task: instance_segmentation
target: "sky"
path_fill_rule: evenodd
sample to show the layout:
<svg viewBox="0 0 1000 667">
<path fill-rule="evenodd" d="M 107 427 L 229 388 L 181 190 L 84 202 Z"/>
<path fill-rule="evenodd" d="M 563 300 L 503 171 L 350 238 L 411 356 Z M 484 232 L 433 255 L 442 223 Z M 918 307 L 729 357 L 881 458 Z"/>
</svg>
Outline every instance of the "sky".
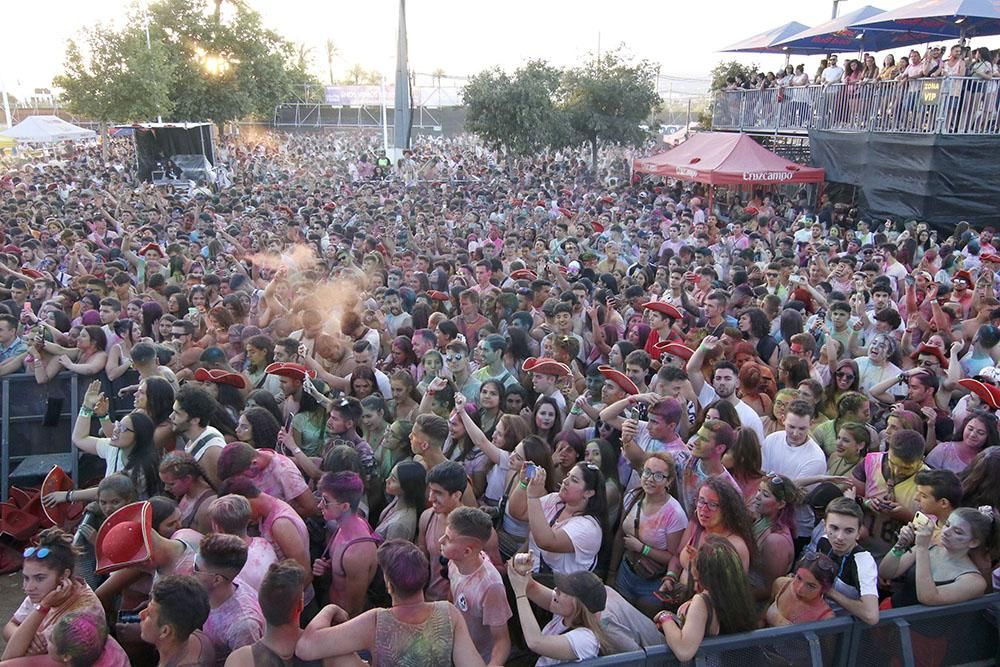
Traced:
<svg viewBox="0 0 1000 667">
<path fill-rule="evenodd" d="M 706 79 L 712 67 L 722 59 L 735 59 L 773 70 L 784 64 L 782 55 L 746 55 L 719 53 L 726 46 L 794 19 L 812 27 L 831 18 L 832 0 L 762 0 L 703 0 L 697 3 L 674 0 L 549 0 L 486 2 L 479 0 L 408 0 L 407 13 L 411 71 L 428 74 L 441 69 L 446 75 L 467 76 L 492 66 L 512 70 L 530 58 L 543 58 L 560 67 L 576 64 L 599 47 L 604 51 L 624 43 L 631 54 L 660 64 L 663 75 Z M 354 64 L 389 74 L 394 68 L 398 0 L 242 0 L 261 14 L 265 23 L 293 42 L 312 48 L 312 70 L 323 81 L 328 80 L 325 45 L 330 38 L 340 51 L 334 62 L 334 77 L 342 78 Z M 131 3 L 120 0 L 44 0 L 4 3 L 5 29 L 0 45 L 0 77 L 14 95 L 49 85 L 53 76 L 61 72 L 67 39 L 79 35 L 81 28 L 101 23 L 119 23 Z M 841 14 L 863 7 L 861 0 L 844 0 L 839 7 Z M 876 6 L 888 10 L 907 4 L 906 0 L 881 0 Z M 973 40 L 972 45 L 995 46 L 997 40 Z M 792 62 L 814 63 L 818 58 L 794 58 Z"/>
</svg>

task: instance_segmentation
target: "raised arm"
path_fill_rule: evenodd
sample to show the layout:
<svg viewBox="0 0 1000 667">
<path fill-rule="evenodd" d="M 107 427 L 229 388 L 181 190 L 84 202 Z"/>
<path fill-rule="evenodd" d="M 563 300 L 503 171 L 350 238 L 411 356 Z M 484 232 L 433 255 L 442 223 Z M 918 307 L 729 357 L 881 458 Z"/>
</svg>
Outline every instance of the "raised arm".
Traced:
<svg viewBox="0 0 1000 667">
<path fill-rule="evenodd" d="M 467 433 L 473 442 L 487 457 L 493 464 L 498 465 L 500 462 L 502 450 L 498 447 L 488 438 L 465 410 L 466 399 L 464 395 L 459 392 L 455 394 L 455 408 L 457 412 L 462 420 Z"/>
</svg>

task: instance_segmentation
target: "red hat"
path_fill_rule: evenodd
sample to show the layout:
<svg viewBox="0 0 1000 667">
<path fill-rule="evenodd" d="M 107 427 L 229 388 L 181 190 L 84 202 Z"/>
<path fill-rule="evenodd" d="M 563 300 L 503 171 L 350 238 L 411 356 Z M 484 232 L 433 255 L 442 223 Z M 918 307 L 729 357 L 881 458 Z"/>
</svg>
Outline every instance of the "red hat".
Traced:
<svg viewBox="0 0 1000 667">
<path fill-rule="evenodd" d="M 603 233 L 605 230 L 605 226 L 597 221 L 591 221 L 591 225 L 596 233 Z"/>
<path fill-rule="evenodd" d="M 655 311 L 675 320 L 681 320 L 682 316 L 680 312 L 677 308 L 667 303 L 658 301 L 643 303 L 641 308 Z"/>
<path fill-rule="evenodd" d="M 664 341 L 661 341 L 654 344 L 654 349 L 661 354 L 665 354 L 678 357 L 689 360 L 695 351 L 683 344 Z"/>
<path fill-rule="evenodd" d="M 425 294 L 433 300 L 443 302 L 451 300 L 448 294 L 444 292 L 436 290 L 430 290 Z"/>
<path fill-rule="evenodd" d="M 1000 388 L 980 381 L 968 378 L 958 379 L 958 384 L 976 395 L 987 405 L 995 410 L 1000 408 Z"/>
<path fill-rule="evenodd" d="M 22 274 L 30 278 L 36 279 L 40 279 L 44 277 L 43 273 L 37 270 L 29 268 L 23 268 L 21 271 Z"/>
<path fill-rule="evenodd" d="M 4 253 L 15 254 L 19 255 L 22 254 L 21 248 L 17 246 L 12 244 L 7 244 L 9 245 L 4 246 L 2 250 Z"/>
<path fill-rule="evenodd" d="M 322 207 L 324 210 L 331 211 L 336 209 L 336 204 L 332 202 L 327 202 Z"/>
<path fill-rule="evenodd" d="M 155 243 L 148 243 L 140 249 L 138 254 L 141 256 L 145 255 L 148 251 L 154 251 L 158 253 L 161 257 L 165 257 L 165 253 L 159 245 Z"/>
<path fill-rule="evenodd" d="M 510 278 L 514 280 L 526 280 L 533 281 L 537 279 L 537 275 L 534 271 L 524 268 L 526 269 L 520 269 L 515 271 L 510 274 Z"/>
<path fill-rule="evenodd" d="M 959 279 L 964 280 L 968 284 L 969 288 L 975 288 L 975 283 L 970 272 L 964 269 L 956 272 L 953 277 L 953 280 L 957 280 Z"/>
<path fill-rule="evenodd" d="M 53 525 L 61 527 L 69 521 L 80 516 L 84 509 L 86 503 L 74 502 L 72 503 L 59 503 L 52 507 L 42 506 L 43 513 Z M 73 481 L 60 466 L 55 465 L 43 481 L 40 492 L 42 497 L 52 492 L 67 492 L 76 489 Z"/>
<path fill-rule="evenodd" d="M 560 207 L 559 210 L 560 214 L 566 218 L 572 218 L 573 214 L 570 210 L 564 207 Z"/>
<path fill-rule="evenodd" d="M 981 261 L 984 262 L 995 263 L 1000 264 L 1000 255 L 992 253 L 987 253 L 985 254 L 981 254 L 980 257 Z"/>
<path fill-rule="evenodd" d="M 948 369 L 949 363 L 941 347 L 925 343 L 921 343 L 917 349 L 911 355 L 911 359 L 917 359 L 920 354 L 933 354 L 939 361 L 943 369 Z"/>
<path fill-rule="evenodd" d="M 12 502 L 0 503 L 0 534 L 6 534 L 18 541 L 26 541 L 38 530 L 40 521 L 38 517 L 18 507 Z"/>
<path fill-rule="evenodd" d="M 523 363 L 522 370 L 528 372 L 562 377 L 571 375 L 571 371 L 568 366 L 552 359 L 543 357 L 539 358 L 529 357 Z"/>
<path fill-rule="evenodd" d="M 224 384 L 232 386 L 238 389 L 246 389 L 246 382 L 242 375 L 232 372 L 228 372 L 221 369 L 208 369 L 200 368 L 195 371 L 194 379 L 199 382 L 205 382 L 217 384 Z"/>
<path fill-rule="evenodd" d="M 99 530 L 96 539 L 96 574 L 105 574 L 118 570 L 147 563 L 152 560 L 152 507 L 149 502 L 143 501 L 124 506 L 107 518 Z"/>
<path fill-rule="evenodd" d="M 629 395 L 635 395 L 639 393 L 639 389 L 631 379 L 622 372 L 610 366 L 602 365 L 597 368 L 604 377 L 613 382 Z"/>
<path fill-rule="evenodd" d="M 288 377 L 300 381 L 304 381 L 305 377 L 315 377 L 316 373 L 300 364 L 291 362 L 276 362 L 269 365 L 265 368 L 265 373 L 268 374 Z"/>
</svg>

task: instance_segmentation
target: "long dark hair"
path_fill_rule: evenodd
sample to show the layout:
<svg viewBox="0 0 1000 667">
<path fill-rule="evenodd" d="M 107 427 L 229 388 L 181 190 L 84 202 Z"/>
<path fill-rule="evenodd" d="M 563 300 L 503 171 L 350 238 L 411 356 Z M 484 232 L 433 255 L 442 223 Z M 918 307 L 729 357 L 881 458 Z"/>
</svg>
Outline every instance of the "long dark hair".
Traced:
<svg viewBox="0 0 1000 667">
<path fill-rule="evenodd" d="M 426 470 L 422 465 L 412 460 L 404 460 L 396 465 L 396 474 L 401 492 L 400 499 L 403 504 L 418 511 L 422 511 L 426 503 Z"/>
<path fill-rule="evenodd" d="M 146 410 L 149 417 L 155 425 L 163 424 L 169 417 L 173 409 L 174 398 L 175 394 L 173 387 L 167 380 L 159 377 L 145 378 L 146 392 Z"/>
<path fill-rule="evenodd" d="M 157 494 L 160 490 L 160 482 L 158 474 L 159 458 L 154 442 L 155 424 L 144 412 L 134 411 L 128 415 L 132 423 L 134 443 L 128 450 L 128 460 L 122 469 L 129 477 L 140 494 L 148 498 Z"/>
<path fill-rule="evenodd" d="M 585 488 L 595 492 L 588 501 L 582 515 L 593 517 L 601 527 L 602 535 L 606 535 L 608 530 L 607 520 L 608 516 L 607 496 L 604 475 L 597 466 L 582 461 L 574 467 L 579 470 L 585 482 Z"/>
<path fill-rule="evenodd" d="M 728 540 L 720 536 L 708 535 L 699 547 L 696 559 L 698 578 L 701 588 L 709 594 L 709 603 L 715 612 L 719 623 L 720 635 L 739 633 L 757 629 L 757 613 L 750 591 L 749 582 L 738 553 Z"/>
<path fill-rule="evenodd" d="M 280 425 L 284 419 L 281 408 L 278 403 L 274 395 L 270 391 L 263 389 L 257 389 L 250 393 L 247 398 L 248 404 L 251 400 L 255 405 L 269 411 Z M 303 399 L 310 394 L 303 392 Z"/>
<path fill-rule="evenodd" d="M 536 435 L 528 435 L 521 442 L 525 463 L 530 462 L 544 469 L 546 473 L 546 489 L 549 493 L 556 491 L 555 478 L 553 472 L 552 449 L 544 439 Z"/>
<path fill-rule="evenodd" d="M 252 406 L 244 410 L 242 414 L 250 426 L 253 436 L 253 443 L 249 443 L 256 449 L 276 449 L 278 434 L 281 428 L 281 424 L 268 409 L 260 406 Z"/>
<path fill-rule="evenodd" d="M 702 488 L 708 487 L 719 497 L 722 520 L 726 528 L 743 540 L 750 555 L 750 560 L 753 560 L 755 553 L 755 540 L 753 535 L 751 518 L 742 494 L 721 477 L 708 477 L 699 488 L 699 495 Z"/>
</svg>

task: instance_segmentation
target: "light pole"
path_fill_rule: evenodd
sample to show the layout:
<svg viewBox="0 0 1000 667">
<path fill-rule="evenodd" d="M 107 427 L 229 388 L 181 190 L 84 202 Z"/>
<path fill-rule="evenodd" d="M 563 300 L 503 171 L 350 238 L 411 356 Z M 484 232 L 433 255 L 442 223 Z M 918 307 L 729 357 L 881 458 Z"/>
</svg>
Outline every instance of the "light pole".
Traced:
<svg viewBox="0 0 1000 667">
<path fill-rule="evenodd" d="M 832 0 L 832 11 L 831 20 L 836 19 L 838 15 L 839 4 L 845 0 Z"/>
<path fill-rule="evenodd" d="M 147 51 L 151 51 L 151 44 L 149 28 L 149 16 L 148 3 L 143 3 L 143 15 L 145 36 L 147 48 Z M 162 116 L 158 113 L 157 120 L 158 123 L 162 123 Z"/>
</svg>

